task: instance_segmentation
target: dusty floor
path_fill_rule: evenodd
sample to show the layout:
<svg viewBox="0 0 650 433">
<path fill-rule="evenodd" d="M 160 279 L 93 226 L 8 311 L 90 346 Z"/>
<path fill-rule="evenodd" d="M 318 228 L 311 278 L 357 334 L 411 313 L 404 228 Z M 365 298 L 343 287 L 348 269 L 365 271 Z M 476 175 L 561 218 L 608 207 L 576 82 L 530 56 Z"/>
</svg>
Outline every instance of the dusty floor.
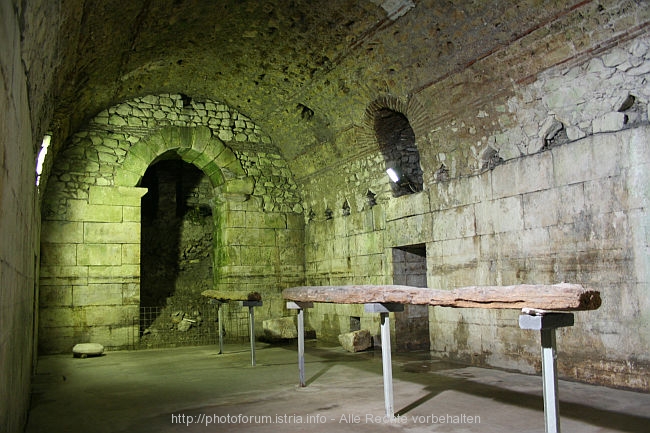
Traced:
<svg viewBox="0 0 650 433">
<path fill-rule="evenodd" d="M 433 360 L 423 353 L 393 354 L 395 406 L 399 416 L 391 420 L 383 418 L 384 412 L 381 352 L 346 353 L 340 348 L 323 348 L 310 341 L 306 346 L 306 388 L 298 388 L 297 352 L 295 346 L 257 346 L 257 366 L 251 367 L 248 345 L 226 345 L 223 355 L 218 354 L 218 348 L 211 346 L 158 350 L 111 352 L 99 358 L 76 359 L 71 356 L 41 357 L 33 388 L 33 398 L 27 433 L 54 432 L 77 433 L 129 432 L 299 432 L 544 432 L 541 377 L 450 364 Z M 560 381 L 562 428 L 564 432 L 650 432 L 650 395 L 576 383 Z"/>
</svg>

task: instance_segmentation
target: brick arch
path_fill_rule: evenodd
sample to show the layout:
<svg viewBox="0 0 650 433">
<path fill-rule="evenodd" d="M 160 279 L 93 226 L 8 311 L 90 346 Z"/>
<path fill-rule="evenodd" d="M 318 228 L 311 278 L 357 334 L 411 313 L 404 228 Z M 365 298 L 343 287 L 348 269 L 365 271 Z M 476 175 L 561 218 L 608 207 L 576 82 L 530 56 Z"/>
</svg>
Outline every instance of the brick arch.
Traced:
<svg viewBox="0 0 650 433">
<path fill-rule="evenodd" d="M 163 154 L 170 151 L 174 151 L 186 162 L 193 164 L 207 175 L 211 182 L 213 187 L 220 187 L 224 192 L 252 193 L 253 183 L 246 180 L 247 176 L 234 152 L 215 136 L 210 128 L 203 126 L 188 127 L 184 126 L 165 126 L 131 147 L 122 164 L 116 171 L 114 180 L 116 186 L 134 186 L 139 184 L 147 169 L 158 158 Z"/>
<path fill-rule="evenodd" d="M 424 139 L 426 135 L 431 129 L 431 120 L 424 106 L 415 98 L 403 99 L 390 95 L 382 95 L 375 99 L 367 106 L 361 123 L 361 127 L 358 132 L 358 139 L 360 144 L 365 145 L 376 145 L 377 141 L 375 135 L 374 122 L 377 112 L 386 108 L 403 114 L 407 119 L 416 136 L 416 141 Z"/>
</svg>

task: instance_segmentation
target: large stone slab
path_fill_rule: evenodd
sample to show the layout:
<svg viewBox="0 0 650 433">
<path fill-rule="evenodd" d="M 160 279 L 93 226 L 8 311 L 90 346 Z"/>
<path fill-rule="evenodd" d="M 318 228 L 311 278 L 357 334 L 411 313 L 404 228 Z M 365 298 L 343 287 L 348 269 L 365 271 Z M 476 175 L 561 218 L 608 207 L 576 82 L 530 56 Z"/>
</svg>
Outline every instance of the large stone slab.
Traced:
<svg viewBox="0 0 650 433">
<path fill-rule="evenodd" d="M 359 330 L 351 332 L 342 334 L 338 336 L 339 341 L 344 349 L 350 352 L 357 352 L 365 350 L 372 346 L 372 341 L 370 333 L 368 330 Z"/>
</svg>

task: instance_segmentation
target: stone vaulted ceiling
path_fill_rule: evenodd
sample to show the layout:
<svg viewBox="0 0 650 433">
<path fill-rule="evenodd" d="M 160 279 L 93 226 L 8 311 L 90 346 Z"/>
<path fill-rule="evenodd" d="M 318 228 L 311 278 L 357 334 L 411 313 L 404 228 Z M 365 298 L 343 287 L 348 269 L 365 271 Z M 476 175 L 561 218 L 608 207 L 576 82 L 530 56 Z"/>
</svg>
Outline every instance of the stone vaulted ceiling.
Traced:
<svg viewBox="0 0 650 433">
<path fill-rule="evenodd" d="M 360 122 L 368 105 L 382 95 L 406 97 L 508 43 L 573 6 L 562 0 L 503 1 L 499 0 L 448 1 L 438 0 L 141 0 L 135 1 L 65 0 L 58 7 L 57 58 L 49 59 L 54 76 L 43 80 L 50 80 L 53 122 L 49 126 L 62 140 L 101 110 L 134 97 L 163 93 L 182 93 L 198 100 L 208 98 L 222 101 L 237 109 L 263 127 L 286 158 L 290 160 L 309 151 L 310 146 L 330 142 L 337 133 Z M 32 95 L 47 91 L 31 84 Z M 38 57 L 37 49 L 26 56 Z"/>
</svg>

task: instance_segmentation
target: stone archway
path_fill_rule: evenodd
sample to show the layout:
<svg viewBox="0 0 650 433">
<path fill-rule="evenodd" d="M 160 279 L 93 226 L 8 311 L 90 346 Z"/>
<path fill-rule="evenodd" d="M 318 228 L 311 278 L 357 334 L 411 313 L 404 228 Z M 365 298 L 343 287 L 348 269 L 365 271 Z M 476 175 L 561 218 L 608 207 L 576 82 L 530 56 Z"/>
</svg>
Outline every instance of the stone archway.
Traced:
<svg viewBox="0 0 650 433">
<path fill-rule="evenodd" d="M 151 95 L 105 109 L 90 121 L 87 127 L 74 135 L 54 163 L 43 200 L 39 320 L 39 350 L 43 353 L 67 352 L 78 342 L 98 342 L 110 348 L 131 347 L 138 334 L 137 320 L 140 303 L 140 280 L 141 198 L 147 191 L 139 186 L 147 168 L 165 153 L 173 152 L 208 176 L 213 197 L 212 208 L 215 221 L 213 283 L 223 290 L 251 290 L 263 292 L 269 306 L 261 316 L 282 315 L 281 288 L 304 279 L 304 262 L 300 253 L 303 236 L 303 221 L 298 190 L 284 161 L 268 138 L 256 124 L 225 104 L 207 101 L 184 106 L 179 95 Z M 228 336 L 247 335 L 248 330 L 233 319 Z M 241 313 L 233 308 L 233 316 Z"/>
</svg>

